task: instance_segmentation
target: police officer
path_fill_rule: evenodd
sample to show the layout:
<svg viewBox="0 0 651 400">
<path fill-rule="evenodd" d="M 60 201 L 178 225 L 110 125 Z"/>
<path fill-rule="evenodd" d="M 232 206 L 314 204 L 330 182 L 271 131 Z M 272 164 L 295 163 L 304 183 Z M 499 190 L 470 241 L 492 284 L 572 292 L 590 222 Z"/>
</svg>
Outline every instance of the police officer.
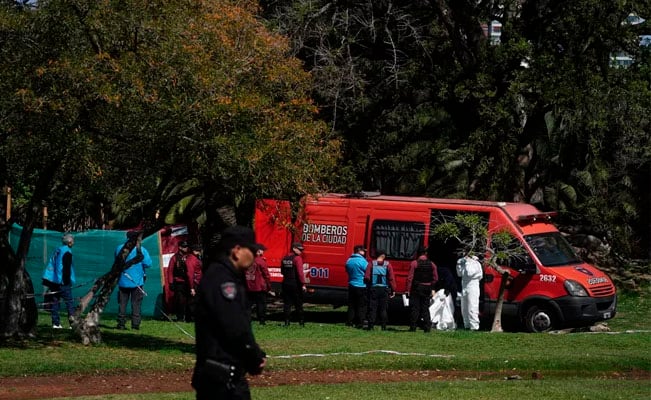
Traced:
<svg viewBox="0 0 651 400">
<path fill-rule="evenodd" d="M 290 253 L 282 259 L 281 266 L 281 272 L 283 276 L 282 286 L 283 309 L 285 320 L 285 326 L 290 326 L 291 307 L 293 306 L 298 314 L 299 324 L 304 327 L 303 299 L 303 295 L 306 290 L 305 279 L 303 271 L 303 262 L 302 255 L 304 248 L 300 242 L 296 242 L 292 244 Z"/>
<path fill-rule="evenodd" d="M 368 307 L 368 325 L 365 329 L 372 330 L 376 320 L 379 315 L 379 320 L 382 330 L 386 330 L 386 326 L 388 319 L 388 304 L 389 298 L 393 298 L 396 285 L 395 281 L 395 277 L 392 266 L 386 259 L 386 251 L 382 250 L 376 250 L 377 254 L 377 258 L 368 264 L 364 277 L 365 284 L 367 283 L 369 292 L 368 295 L 369 302 Z"/>
<path fill-rule="evenodd" d="M 211 399 L 230 399 L 247 400 L 251 398 L 249 387 L 245 374 L 257 375 L 261 373 L 266 363 L 266 356 L 256 342 L 251 327 L 248 314 L 244 273 L 252 265 L 256 251 L 261 247 L 255 243 L 254 233 L 249 227 L 233 226 L 224 230 L 218 245 L 215 259 L 209 261 L 199 285 L 195 324 L 196 338 L 196 362 L 191 384 L 196 391 L 196 400 Z"/>
<path fill-rule="evenodd" d="M 433 288 L 438 279 L 437 269 L 435 264 L 428 258 L 428 252 L 426 247 L 419 247 L 417 254 L 418 258 L 411 263 L 407 281 L 407 290 L 409 290 L 409 301 L 411 309 L 410 316 L 410 331 L 415 331 L 418 322 L 422 321 L 424 331 L 429 333 L 432 324 L 429 309 Z"/>
</svg>

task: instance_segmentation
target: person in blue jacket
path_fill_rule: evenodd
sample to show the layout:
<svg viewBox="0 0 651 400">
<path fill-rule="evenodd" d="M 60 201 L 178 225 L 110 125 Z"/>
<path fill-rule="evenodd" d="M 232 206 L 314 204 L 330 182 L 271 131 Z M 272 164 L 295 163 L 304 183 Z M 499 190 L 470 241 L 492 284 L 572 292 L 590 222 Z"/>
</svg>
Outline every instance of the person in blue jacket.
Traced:
<svg viewBox="0 0 651 400">
<path fill-rule="evenodd" d="M 142 239 L 141 232 L 135 231 L 129 231 L 127 234 L 127 242 L 135 240 L 136 244 L 124 261 L 128 267 L 121 274 L 118 284 L 119 290 L 118 295 L 119 309 L 118 314 L 117 329 L 126 330 L 126 313 L 127 303 L 131 300 L 131 328 L 137 331 L 140 327 L 141 321 L 141 305 L 145 293 L 143 288 L 146 277 L 145 270 L 152 265 L 152 260 L 147 250 L 141 246 Z M 117 247 L 115 251 L 115 256 L 118 257 L 126 243 Z"/>
<path fill-rule="evenodd" d="M 347 325 L 362 328 L 367 325 L 367 287 L 364 278 L 366 270 L 368 265 L 368 261 L 365 257 L 366 249 L 363 245 L 355 245 L 354 252 L 347 261 L 345 265 L 348 276 L 348 302 Z"/>
<path fill-rule="evenodd" d="M 50 257 L 42 277 L 42 284 L 47 290 L 45 297 L 45 306 L 51 311 L 52 325 L 52 329 L 62 329 L 59 313 L 59 303 L 62 298 L 67 308 L 69 323 L 74 311 L 72 293 L 72 286 L 75 282 L 75 276 L 72 255 L 72 248 L 74 244 L 74 237 L 70 234 L 64 234 L 62 238 L 62 245 L 55 250 Z"/>
</svg>

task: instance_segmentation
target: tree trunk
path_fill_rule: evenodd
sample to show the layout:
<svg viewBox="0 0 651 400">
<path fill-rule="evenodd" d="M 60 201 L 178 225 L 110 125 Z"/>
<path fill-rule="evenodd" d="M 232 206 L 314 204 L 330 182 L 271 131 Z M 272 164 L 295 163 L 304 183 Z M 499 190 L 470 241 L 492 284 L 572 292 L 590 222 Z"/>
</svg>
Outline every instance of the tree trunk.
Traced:
<svg viewBox="0 0 651 400">
<path fill-rule="evenodd" d="M 3 265 L 3 270 L 0 276 L 0 339 L 34 337 L 36 332 L 36 326 L 38 317 L 36 303 L 34 295 L 34 287 L 30 278 L 24 268 L 24 262 L 20 264 L 15 257 L 7 257 L 7 254 L 3 248 L 0 261 Z M 9 241 L 2 240 L 7 246 Z"/>
<path fill-rule="evenodd" d="M 11 247 L 8 239 L 10 227 L 10 223 L 3 220 L 0 227 L 0 337 L 5 338 L 35 337 L 38 316 L 33 283 L 25 268 L 25 264 L 34 228 L 39 215 L 41 201 L 37 200 L 46 188 L 41 188 L 33 197 L 27 211 L 24 225 L 16 252 Z"/>
<path fill-rule="evenodd" d="M 75 332 L 79 337 L 84 345 L 97 344 L 102 343 L 101 333 L 99 325 L 100 321 L 100 316 L 109 300 L 112 293 L 119 280 L 121 273 L 130 266 L 142 260 L 141 254 L 127 263 L 125 261 L 130 252 L 139 245 L 142 238 L 142 232 L 137 238 L 127 241 L 116 258 L 110 271 L 97 279 L 89 291 L 81 298 L 79 303 L 72 318 L 71 325 Z M 82 319 L 83 312 L 89 305 L 93 298 L 96 299 L 87 315 Z"/>
<path fill-rule="evenodd" d="M 119 266 L 118 260 L 116 261 L 110 271 L 98 279 L 86 295 L 82 297 L 71 321 L 72 326 L 84 345 L 95 344 L 99 344 L 102 340 L 99 326 L 100 320 L 100 316 L 109 300 L 112 293 L 119 279 L 122 270 Z M 95 302 L 86 316 L 82 319 L 81 315 L 88 306 L 96 294 L 97 296 Z"/>
<path fill-rule="evenodd" d="M 222 197 L 223 195 L 218 188 L 218 184 L 214 182 L 204 182 L 204 190 L 206 221 L 202 233 L 202 240 L 204 248 L 204 259 L 209 260 L 215 258 L 217 251 L 217 246 L 221 237 L 221 233 L 225 228 L 236 224 L 237 220 L 235 207 Z"/>
<path fill-rule="evenodd" d="M 56 166 L 61 162 L 59 158 L 51 157 L 48 161 L 49 165 L 39 172 L 38 178 L 33 187 L 33 193 L 26 211 L 23 228 L 17 248 L 15 253 L 9 243 L 8 238 L 11 222 L 3 220 L 0 223 L 0 337 L 4 338 L 15 337 L 31 337 L 35 336 L 38 317 L 33 283 L 25 268 L 26 261 L 34 229 L 39 218 L 43 203 L 49 196 L 53 189 L 54 177 L 58 170 Z"/>
<path fill-rule="evenodd" d="M 508 283 L 511 278 L 509 272 L 500 267 L 496 267 L 496 269 L 501 275 L 501 280 L 499 292 L 491 332 L 503 332 L 501 320 L 504 297 L 505 290 Z"/>
</svg>

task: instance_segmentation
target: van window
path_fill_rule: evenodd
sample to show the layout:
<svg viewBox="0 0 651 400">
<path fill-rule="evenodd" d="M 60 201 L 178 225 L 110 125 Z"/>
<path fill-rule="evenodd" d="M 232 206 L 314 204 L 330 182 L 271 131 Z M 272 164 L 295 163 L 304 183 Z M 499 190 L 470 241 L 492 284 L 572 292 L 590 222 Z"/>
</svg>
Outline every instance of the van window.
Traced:
<svg viewBox="0 0 651 400">
<path fill-rule="evenodd" d="M 565 238 L 558 231 L 549 233 L 525 236 L 525 240 L 529 245 L 542 264 L 546 266 L 556 266 L 580 263 L 581 261 Z"/>
<path fill-rule="evenodd" d="M 382 249 L 387 252 L 387 258 L 399 260 L 412 260 L 414 257 L 419 247 L 423 245 L 423 241 L 425 230 L 425 224 L 421 222 L 398 221 L 388 220 L 375 220 L 372 226 L 372 243 L 373 243 L 371 256 L 375 256 L 375 250 Z"/>
</svg>

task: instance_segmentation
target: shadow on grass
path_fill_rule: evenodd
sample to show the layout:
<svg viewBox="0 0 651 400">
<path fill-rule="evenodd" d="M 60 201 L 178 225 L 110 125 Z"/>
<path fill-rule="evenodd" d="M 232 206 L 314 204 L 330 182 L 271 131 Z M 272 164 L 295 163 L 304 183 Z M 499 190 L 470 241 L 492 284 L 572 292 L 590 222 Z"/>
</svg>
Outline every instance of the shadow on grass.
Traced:
<svg viewBox="0 0 651 400">
<path fill-rule="evenodd" d="M 195 353 L 194 340 L 190 343 L 172 339 L 163 338 L 146 334 L 141 331 L 132 330 L 128 331 L 117 330 L 114 326 L 100 324 L 102 342 L 101 346 L 112 347 L 121 347 L 135 349 L 145 349 L 154 351 L 159 350 L 167 350 L 178 351 L 184 353 Z M 48 325 L 39 325 L 35 337 L 23 339 L 8 339 L 0 342 L 1 347 L 25 350 L 30 349 L 35 350 L 54 347 L 60 347 L 71 343 L 82 345 L 78 336 L 71 329 L 53 329 Z"/>
<path fill-rule="evenodd" d="M 186 343 L 174 340 L 162 338 L 145 334 L 135 331 L 131 334 L 116 330 L 102 330 L 102 340 L 105 345 L 111 347 L 124 347 L 132 349 L 161 350 L 175 350 L 184 353 L 195 353 L 194 343 Z"/>
</svg>

